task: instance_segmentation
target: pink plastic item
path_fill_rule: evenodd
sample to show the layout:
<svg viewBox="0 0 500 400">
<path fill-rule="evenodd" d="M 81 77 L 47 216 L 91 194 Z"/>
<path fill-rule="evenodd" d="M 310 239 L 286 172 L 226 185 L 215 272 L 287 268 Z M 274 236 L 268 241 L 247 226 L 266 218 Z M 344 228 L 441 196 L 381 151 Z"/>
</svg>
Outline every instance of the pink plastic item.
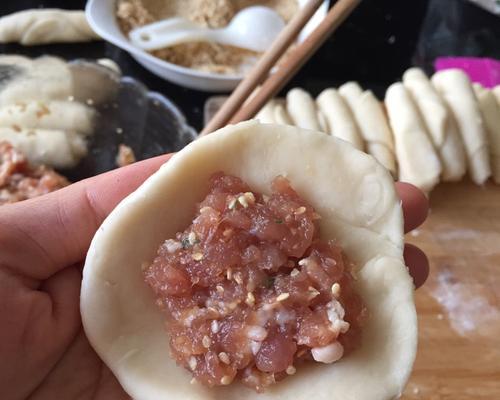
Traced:
<svg viewBox="0 0 500 400">
<path fill-rule="evenodd" d="M 485 88 L 491 88 L 500 84 L 500 61 L 494 59 L 488 58 L 458 57 L 441 57 L 436 59 L 434 65 L 436 71 L 455 68 L 461 69 L 466 72 L 472 81 L 482 84 Z"/>
</svg>

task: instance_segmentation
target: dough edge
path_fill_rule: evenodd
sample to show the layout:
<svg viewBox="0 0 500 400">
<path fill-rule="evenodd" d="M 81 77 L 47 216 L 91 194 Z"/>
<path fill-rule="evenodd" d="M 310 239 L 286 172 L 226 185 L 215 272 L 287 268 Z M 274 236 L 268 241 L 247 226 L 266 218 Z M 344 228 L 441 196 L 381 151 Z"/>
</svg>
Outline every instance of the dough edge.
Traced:
<svg viewBox="0 0 500 400">
<path fill-rule="evenodd" d="M 417 338 L 417 323 L 413 295 L 413 284 L 403 261 L 403 223 L 401 207 L 390 174 L 371 157 L 356 150 L 347 143 L 323 134 L 292 127 L 262 124 L 252 121 L 225 128 L 193 143 L 177 154 L 137 190 L 120 203 L 102 224 L 92 242 L 83 273 L 81 297 L 81 310 L 84 329 L 91 344 L 131 396 L 139 400 L 167 399 L 172 400 L 188 398 L 195 400 L 225 398 L 246 400 L 253 399 L 344 399 L 389 399 L 397 397 L 402 391 L 411 371 L 416 352 Z M 297 374 L 261 395 L 238 384 L 215 389 L 207 389 L 198 384 L 190 385 L 190 374 L 175 365 L 168 355 L 168 340 L 164 332 L 162 315 L 155 306 L 152 294 L 141 279 L 140 264 L 152 260 L 160 243 L 169 235 L 186 226 L 192 218 L 194 203 L 206 194 L 206 178 L 219 169 L 242 177 L 254 190 L 268 192 L 270 181 L 279 173 L 286 173 L 294 188 L 312 204 L 323 217 L 322 224 L 334 224 L 333 231 L 321 225 L 323 237 L 336 234 L 348 255 L 362 266 L 358 281 L 359 291 L 370 309 L 370 321 L 365 328 L 363 346 L 341 361 L 330 366 L 318 365 L 299 368 Z M 336 187 L 349 188 L 347 197 L 336 191 Z M 377 199 L 374 205 L 371 199 L 365 205 L 367 194 Z M 352 204 L 357 204 L 360 213 L 352 212 Z M 146 228 L 126 229 L 139 223 Z M 311 147 L 311 152 L 304 151 L 303 145 Z M 325 181 L 332 185 L 325 189 Z"/>
</svg>

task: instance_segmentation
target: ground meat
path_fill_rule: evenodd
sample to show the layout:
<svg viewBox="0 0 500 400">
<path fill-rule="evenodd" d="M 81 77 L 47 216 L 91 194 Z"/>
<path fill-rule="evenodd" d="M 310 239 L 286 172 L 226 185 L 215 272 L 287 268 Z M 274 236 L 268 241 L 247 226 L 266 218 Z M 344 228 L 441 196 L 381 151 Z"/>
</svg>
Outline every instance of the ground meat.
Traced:
<svg viewBox="0 0 500 400">
<path fill-rule="evenodd" d="M 65 178 L 46 166 L 40 166 L 34 167 L 29 164 L 25 156 L 20 152 L 13 148 L 11 144 L 7 142 L 0 142 L 0 205 L 17 202 L 39 196 L 59 189 L 70 184 Z"/>
<path fill-rule="evenodd" d="M 162 243 L 153 262 L 144 268 L 145 281 L 155 293 L 159 307 L 165 312 L 172 356 L 178 364 L 191 371 L 195 380 L 207 386 L 226 385 L 237 379 L 258 392 L 296 372 L 296 366 L 305 361 L 333 363 L 359 344 L 362 324 L 367 310 L 353 288 L 353 266 L 337 243 L 320 239 L 317 222 L 320 217 L 311 206 L 296 193 L 285 178 L 277 177 L 272 184 L 272 194 L 268 196 L 254 192 L 239 178 L 219 173 L 211 177 L 209 194 L 198 206 L 195 218 L 188 228 Z"/>
</svg>

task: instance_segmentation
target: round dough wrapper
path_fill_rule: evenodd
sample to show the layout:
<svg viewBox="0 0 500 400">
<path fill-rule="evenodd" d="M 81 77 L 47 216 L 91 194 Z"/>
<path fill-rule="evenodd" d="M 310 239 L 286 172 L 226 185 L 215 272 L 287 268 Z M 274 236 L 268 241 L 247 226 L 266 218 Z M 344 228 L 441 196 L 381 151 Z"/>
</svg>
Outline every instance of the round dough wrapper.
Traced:
<svg viewBox="0 0 500 400">
<path fill-rule="evenodd" d="M 101 226 L 91 244 L 84 267 L 81 294 L 81 311 L 84 328 L 90 343 L 116 376 L 126 391 L 136 400 L 212 400 L 221 399 L 244 400 L 275 400 L 392 399 L 400 394 L 409 376 L 416 352 L 417 328 L 412 281 L 403 262 L 403 223 L 401 206 L 390 174 L 370 156 L 358 151 L 345 142 L 324 134 L 283 125 L 271 125 L 250 121 L 222 129 L 192 143 L 175 155 L 138 189 L 118 205 Z M 254 190 L 269 194 L 271 181 L 279 174 L 286 176 L 299 194 L 321 214 L 320 227 L 323 238 L 338 238 L 349 257 L 361 267 L 356 285 L 370 312 L 370 317 L 364 329 L 362 346 L 338 362 L 330 365 L 309 363 L 298 368 L 296 374 L 260 395 L 238 383 L 210 389 L 198 384 L 190 384 L 191 374 L 179 367 L 169 358 L 168 339 L 164 329 L 164 317 L 155 304 L 153 295 L 143 280 L 141 265 L 152 261 L 160 244 L 191 222 L 196 205 L 207 193 L 209 176 L 220 170 L 242 178 Z"/>
</svg>

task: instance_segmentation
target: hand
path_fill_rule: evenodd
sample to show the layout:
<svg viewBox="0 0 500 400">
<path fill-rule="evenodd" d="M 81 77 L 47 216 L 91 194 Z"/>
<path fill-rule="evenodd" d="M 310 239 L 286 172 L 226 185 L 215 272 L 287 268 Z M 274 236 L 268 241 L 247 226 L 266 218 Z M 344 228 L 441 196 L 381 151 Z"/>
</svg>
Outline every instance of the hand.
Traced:
<svg viewBox="0 0 500 400">
<path fill-rule="evenodd" d="M 79 308 L 81 265 L 95 231 L 118 202 L 135 189 L 170 156 L 162 156 L 79 182 L 57 192 L 38 198 L 0 208 L 0 395 L 3 400 L 19 400 L 28 398 L 32 400 L 72 399 L 87 400 L 116 400 L 129 398 L 89 344 L 82 329 Z M 427 214 L 427 200 L 419 190 L 410 185 L 398 183 L 397 190 L 403 202 L 406 231 L 414 229 L 424 221 Z M 417 287 L 424 283 L 428 273 L 428 263 L 424 254 L 414 246 L 406 246 L 405 259 Z"/>
</svg>

